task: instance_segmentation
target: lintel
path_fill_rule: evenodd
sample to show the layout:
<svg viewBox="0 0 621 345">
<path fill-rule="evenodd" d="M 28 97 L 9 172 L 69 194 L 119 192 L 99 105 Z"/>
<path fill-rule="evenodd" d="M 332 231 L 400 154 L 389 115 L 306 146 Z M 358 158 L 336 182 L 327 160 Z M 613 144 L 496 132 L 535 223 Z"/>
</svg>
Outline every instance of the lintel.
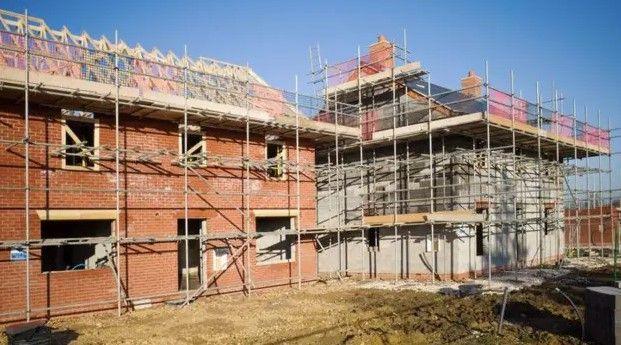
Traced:
<svg viewBox="0 0 621 345">
<path fill-rule="evenodd" d="M 298 215 L 298 211 L 294 209 L 256 209 L 252 211 L 254 212 L 255 217 L 297 217 Z"/>
<path fill-rule="evenodd" d="M 105 209 L 103 210 L 99 209 L 95 210 L 91 209 L 60 209 L 56 210 L 36 210 L 38 217 L 42 220 L 116 220 L 116 210 Z"/>
</svg>

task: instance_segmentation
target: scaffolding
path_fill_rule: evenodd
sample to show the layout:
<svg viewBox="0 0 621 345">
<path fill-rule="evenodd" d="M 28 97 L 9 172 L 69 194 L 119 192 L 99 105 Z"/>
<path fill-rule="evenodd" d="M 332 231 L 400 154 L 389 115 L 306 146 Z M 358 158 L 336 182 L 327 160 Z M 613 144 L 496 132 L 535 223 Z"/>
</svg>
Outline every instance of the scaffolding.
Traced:
<svg viewBox="0 0 621 345">
<path fill-rule="evenodd" d="M 254 288 L 294 283 L 299 289 L 305 281 L 314 280 L 314 275 L 304 277 L 302 242 L 330 229 L 302 225 L 303 219 L 315 197 L 301 193 L 301 183 L 313 183 L 314 162 L 302 162 L 301 140 L 319 145 L 332 138 L 331 132 L 341 130 L 341 142 L 350 142 L 356 138 L 350 129 L 357 121 L 357 107 L 300 94 L 297 89 L 291 92 L 271 88 L 249 68 L 203 58 L 192 60 L 186 54 L 181 58 L 129 47 L 116 36 L 114 42 L 93 39 L 88 34 L 74 35 L 66 29 L 58 31 L 49 28 L 42 20 L 6 11 L 0 11 L 0 64 L 3 69 L 2 90 L 5 99 L 16 99 L 24 104 L 24 130 L 21 138 L 11 138 L 9 131 L 0 141 L 8 150 L 23 147 L 24 182 L 15 185 L 4 179 L 0 189 L 6 193 L 24 193 L 24 237 L 0 240 L 1 250 L 17 249 L 25 252 L 25 297 L 23 310 L 3 312 L 0 317 L 30 318 L 54 311 L 73 310 L 115 303 L 118 314 L 148 299 L 179 299 L 183 306 L 203 295 L 241 289 L 249 295 Z M 72 246 L 85 244 L 111 244 L 114 249 L 108 253 L 116 287 L 116 301 L 100 300 L 84 303 L 33 308 L 31 300 L 30 263 L 31 252 L 44 247 Z M 114 230 L 111 236 L 52 239 L 31 238 L 31 193 L 69 193 L 114 195 Z M 201 242 L 202 281 L 198 289 L 190 289 L 189 274 L 185 274 L 184 290 L 150 295 L 130 296 L 121 270 L 125 265 L 122 261 L 132 246 L 180 243 L 184 246 L 184 267 L 188 270 L 188 246 L 191 239 Z M 73 135 L 72 143 L 32 140 L 30 108 L 32 103 L 114 115 L 114 147 L 89 145 Z M 121 222 L 127 220 L 128 206 L 121 203 L 130 195 L 167 195 L 183 197 L 183 234 L 175 236 L 125 236 L 121 230 Z M 115 188 L 95 188 L 85 182 L 83 186 L 41 186 L 33 182 L 31 152 L 55 158 L 76 157 L 102 164 L 110 162 Z M 294 236 L 296 245 L 295 274 L 277 279 L 254 279 L 249 248 L 255 240 L 267 236 Z M 179 124 L 183 145 L 181 152 L 158 148 L 140 149 L 121 144 L 122 117 L 165 119 Z M 196 235 L 188 234 L 188 224 L 193 203 L 189 198 L 212 196 L 241 200 L 240 206 L 232 206 L 241 218 L 242 227 L 235 229 L 215 229 Z M 208 154 L 188 148 L 188 132 L 193 125 L 215 128 L 223 128 L 244 133 L 243 153 L 238 156 Z M 257 209 L 251 198 L 283 200 L 295 210 L 295 227 L 266 234 L 250 229 L 251 209 Z M 168 163 L 181 169 L 182 189 L 127 186 L 127 177 L 120 178 L 129 167 L 153 165 Z M 258 159 L 251 152 L 259 133 L 293 139 L 294 159 Z M 280 183 L 294 186 L 294 192 L 276 193 L 252 190 L 257 175 L 263 176 L 275 165 L 281 165 L 285 176 Z M 241 171 L 242 191 L 226 191 L 213 186 L 206 171 L 210 168 Z M 223 271 L 207 272 L 207 245 L 215 241 L 224 242 L 231 250 Z M 242 284 L 211 287 L 216 278 L 233 265 L 244 271 Z M 97 88 L 86 88 L 58 83 L 54 76 L 97 83 Z M 175 96 L 157 102 L 167 95 Z"/>
<path fill-rule="evenodd" d="M 536 86 L 536 102 L 530 102 L 515 92 L 513 70 L 509 76 L 510 91 L 506 92 L 490 84 L 487 62 L 484 79 L 455 91 L 431 84 L 431 75 L 417 64 L 409 62 L 408 51 L 381 37 L 369 47 L 370 54 L 353 59 L 315 70 L 316 64 L 311 64 L 315 84 L 323 85 L 326 99 L 360 106 L 360 141 L 351 145 L 336 145 L 327 151 L 318 151 L 325 163 L 318 165 L 318 194 L 335 195 L 330 204 L 331 213 L 336 207 L 336 216 L 325 217 L 324 224 L 330 224 L 335 217 L 338 232 L 355 225 L 394 229 L 394 280 L 410 277 L 400 274 L 398 228 L 425 225 L 431 237 L 432 249 L 429 279 L 433 282 L 437 276 L 436 226 L 473 228 L 475 224 L 484 224 L 489 249 L 491 237 L 501 235 L 505 228 L 512 229 L 518 250 L 514 268 L 546 264 L 551 248 L 545 248 L 548 231 L 555 231 L 556 252 L 553 259 L 560 261 L 564 255 L 580 255 L 579 224 L 587 220 L 589 255 L 594 241 L 591 237 L 591 219 L 595 218 L 599 226 L 599 255 L 604 255 L 604 223 L 609 233 L 609 249 L 617 253 L 618 224 L 612 222 L 618 188 L 612 186 L 611 157 L 617 153 L 612 150 L 613 129 L 600 127 L 600 114 L 596 126 L 589 125 L 586 109 L 584 121 L 578 121 L 575 108 L 572 115 L 565 113 L 563 107 L 564 98 L 554 89 L 549 100 L 544 101 L 539 82 Z M 537 260 L 520 257 L 520 237 L 529 232 L 537 233 Z M 446 152 L 444 140 L 452 135 L 472 138 L 472 149 Z M 460 166 L 471 170 L 462 174 L 461 182 L 448 182 L 447 173 L 457 176 L 453 169 Z M 349 274 L 341 261 L 340 236 L 336 236 L 339 244 L 337 275 Z M 366 269 L 362 245 L 360 276 L 367 278 L 372 277 L 370 267 Z M 487 249 L 487 276 L 489 284 L 492 280 L 492 250 Z M 354 204 L 362 196 L 358 209 L 341 210 L 341 204 Z M 345 192 L 356 183 L 360 186 L 360 193 Z M 586 190 L 580 191 L 580 177 L 585 180 Z M 595 177 L 598 182 L 596 189 L 588 182 Z M 604 170 L 601 160 L 608 158 L 608 168 Z M 477 277 L 476 260 L 470 271 Z M 351 157 L 346 164 L 339 158 L 347 155 Z M 594 167 L 588 164 L 595 158 L 598 164 Z M 376 151 L 382 151 L 382 158 L 377 158 Z M 379 49 L 390 54 L 375 54 Z M 605 176 L 608 181 L 607 187 L 602 183 Z M 485 216 L 474 216 L 480 210 Z M 586 207 L 586 216 L 579 211 Z M 361 242 L 366 238 L 362 229 Z M 359 217 L 350 216 L 358 211 Z"/>
<path fill-rule="evenodd" d="M 436 243 L 438 227 L 464 228 L 470 238 L 476 224 L 484 224 L 489 248 L 491 237 L 510 227 L 517 233 L 538 232 L 538 261 L 516 260 L 515 267 L 545 264 L 544 227 L 555 229 L 558 259 L 563 244 L 567 253 L 581 255 L 580 226 L 586 221 L 590 233 L 592 218 L 600 224 L 610 223 L 614 240 L 619 236 L 612 219 L 616 189 L 612 188 L 612 129 L 594 127 L 577 120 L 575 105 L 572 115 L 563 114 L 563 98 L 555 91 L 550 101 L 543 101 L 537 84 L 537 103 L 529 102 L 515 93 L 513 72 L 510 76 L 511 91 L 505 92 L 490 85 L 487 68 L 483 82 L 453 91 L 432 84 L 430 73 L 411 60 L 407 48 L 385 41 L 371 52 L 338 64 L 313 64 L 312 80 L 324 94 L 320 97 L 300 95 L 296 76 L 294 93 L 270 87 L 249 68 L 206 58 L 190 59 L 186 49 L 183 57 L 128 46 L 115 35 L 114 42 L 71 33 L 68 29 L 52 30 L 40 19 L 0 10 L 0 68 L 6 71 L 0 81 L 2 97 L 24 103 L 23 134 L 19 137 L 0 137 L 4 149 L 23 149 L 23 182 L 3 180 L 0 190 L 12 194 L 23 193 L 24 237 L 0 240 L 0 250 L 25 250 L 24 309 L 0 313 L 0 318 L 26 318 L 57 312 L 115 305 L 118 315 L 147 299 L 178 300 L 184 306 L 201 296 L 233 290 L 251 291 L 266 286 L 286 284 L 298 286 L 317 277 L 303 275 L 303 243 L 311 239 L 321 253 L 324 249 L 322 238 L 336 238 L 338 260 L 333 272 L 339 278 L 356 274 L 349 271 L 342 252 L 343 235 L 360 234 L 361 278 L 370 278 L 372 268 L 365 266 L 367 235 L 371 228 L 389 227 L 397 239 L 401 230 L 415 224 L 429 227 L 432 250 L 429 280 L 439 279 Z M 109 253 L 115 288 L 116 299 L 32 308 L 30 253 L 46 246 L 65 246 L 107 243 L 115 248 Z M 114 195 L 114 231 L 111 236 L 53 239 L 31 238 L 32 194 L 49 193 Z M 193 239 L 201 243 L 202 280 L 199 287 L 191 290 L 187 273 L 183 290 L 132 297 L 123 276 L 124 260 L 132 246 L 178 243 L 184 245 L 184 270 L 189 270 L 188 247 Z M 72 143 L 32 140 L 30 105 L 44 104 L 114 115 L 114 146 L 91 146 L 77 140 Z M 183 198 L 183 235 L 125 236 L 120 224 L 128 218 L 128 195 L 165 195 Z M 112 164 L 113 188 L 88 186 L 72 187 L 33 184 L 32 155 L 59 158 L 74 157 Z M 253 277 L 252 241 L 265 236 L 293 236 L 296 242 L 294 275 L 268 280 Z M 133 148 L 121 143 L 124 118 L 171 120 L 180 126 L 183 146 L 182 152 L 160 148 Z M 231 221 L 232 229 L 215 229 L 195 235 L 188 233 L 194 199 L 209 196 L 232 200 L 240 222 Z M 223 128 L 240 133 L 243 152 L 236 157 L 194 151 L 188 145 L 188 133 L 194 124 L 204 128 Z M 251 229 L 252 211 L 257 203 L 281 198 L 294 207 L 295 225 L 268 235 Z M 165 162 L 179 168 L 182 188 L 128 186 L 124 173 L 129 167 L 158 165 Z M 211 286 L 223 271 L 207 271 L 207 246 L 220 240 L 230 248 L 225 271 L 235 264 L 242 272 L 242 283 L 225 286 Z M 292 138 L 293 159 L 254 159 L 252 149 L 257 133 Z M 276 164 L 282 164 L 286 177 L 281 181 L 295 185 L 284 194 L 252 190 L 257 173 L 263 176 Z M 241 191 L 226 191 L 211 184 L 208 169 L 236 169 Z M 323 200 L 329 200 L 330 221 L 311 225 L 302 216 Z M 446 150 L 452 133 L 471 139 L 471 149 Z M 311 140 L 323 162 L 303 162 L 301 151 Z M 302 183 L 316 183 L 319 196 L 302 194 Z M 493 264 L 490 249 L 487 253 L 487 278 L 491 284 Z M 400 273 L 400 262 L 394 261 L 394 280 L 411 278 Z M 510 209 L 502 218 L 489 210 Z M 377 152 L 388 146 L 393 154 L 380 156 Z M 348 187 L 357 185 L 361 193 L 349 194 Z M 75 80 L 75 85 L 62 84 L 63 77 Z M 597 176 L 597 190 L 591 190 L 593 176 Z M 608 169 L 602 168 L 601 157 L 607 157 Z M 595 157 L 599 161 L 596 168 L 588 163 Z M 424 140 L 426 151 L 414 144 Z M 484 269 L 473 264 L 470 273 Z M 479 95 L 469 92 L 478 88 L 485 91 Z M 394 240 L 395 259 L 400 248 Z M 546 108 L 543 103 L 552 103 L 553 109 Z M 348 201 L 360 201 L 353 208 Z"/>
</svg>

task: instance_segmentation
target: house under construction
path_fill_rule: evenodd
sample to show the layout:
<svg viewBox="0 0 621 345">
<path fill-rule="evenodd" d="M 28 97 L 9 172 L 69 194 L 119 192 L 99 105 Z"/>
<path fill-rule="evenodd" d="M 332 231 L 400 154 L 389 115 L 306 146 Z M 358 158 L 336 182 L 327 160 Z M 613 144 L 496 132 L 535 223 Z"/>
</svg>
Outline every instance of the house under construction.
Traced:
<svg viewBox="0 0 621 345">
<path fill-rule="evenodd" d="M 315 64 L 312 77 L 320 92 L 312 96 L 272 88 L 248 67 L 204 58 L 192 59 L 126 45 L 121 41 L 51 29 L 40 19 L 0 10 L 0 165 L 0 320 L 14 320 L 106 309 L 126 310 L 172 300 L 184 306 L 200 296 L 292 285 L 298 287 L 321 276 L 404 279 L 466 279 L 482 275 L 491 280 L 495 270 L 557 262 L 564 257 L 583 221 L 613 224 L 610 212 L 592 216 L 577 209 L 594 194 L 577 179 L 592 174 L 599 176 L 598 207 L 612 207 L 610 130 L 577 120 L 575 107 L 569 116 L 563 110 L 561 97 L 544 98 L 539 89 L 535 103 L 493 87 L 487 77 L 468 72 L 457 91 L 432 83 L 428 72 L 403 48 L 380 36 L 365 54 L 335 65 Z M 609 181 L 606 193 L 601 180 L 606 174 Z M 600 166 L 588 166 L 595 156 Z M 600 165 L 607 156 L 608 170 Z"/>
<path fill-rule="evenodd" d="M 504 92 L 491 86 L 488 80 L 471 71 L 462 79 L 460 89 L 455 91 L 433 83 L 418 61 L 407 61 L 395 45 L 380 36 L 367 55 L 329 67 L 317 80 L 327 86 L 326 100 L 360 106 L 360 143 L 336 145 L 332 151 L 317 151 L 318 225 L 337 227 L 364 226 L 370 231 L 353 231 L 324 238 L 321 242 L 326 249 L 319 256 L 320 272 L 344 271 L 373 277 L 459 279 L 483 274 L 490 277 L 493 270 L 557 262 L 563 257 L 565 240 L 564 204 L 567 175 L 574 173 L 565 162 L 576 161 L 583 157 L 609 155 L 609 131 L 578 121 L 574 115 L 565 115 L 560 111 L 558 94 L 551 97 L 552 110 L 544 106 L 538 85 L 535 104 L 517 96 L 514 91 Z"/>
</svg>

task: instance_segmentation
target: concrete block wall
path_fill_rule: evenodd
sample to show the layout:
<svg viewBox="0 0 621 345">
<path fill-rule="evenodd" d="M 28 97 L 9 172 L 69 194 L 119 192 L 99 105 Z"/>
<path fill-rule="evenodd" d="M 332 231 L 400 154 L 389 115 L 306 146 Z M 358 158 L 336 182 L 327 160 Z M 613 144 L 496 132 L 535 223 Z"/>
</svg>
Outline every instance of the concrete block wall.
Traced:
<svg viewBox="0 0 621 345">
<path fill-rule="evenodd" d="M 177 220 L 184 217 L 183 169 L 175 163 L 173 156 L 159 156 L 151 163 L 139 163 L 121 160 L 121 188 L 133 191 L 121 197 L 120 231 L 123 237 L 160 237 L 177 235 Z M 98 171 L 81 171 L 62 169 L 61 158 L 53 154 L 57 147 L 32 145 L 30 149 L 30 238 L 35 239 L 41 236 L 41 221 L 35 211 L 61 209 L 115 209 L 115 183 L 114 160 L 100 160 Z M 41 272 L 40 249 L 33 249 L 31 253 L 30 272 L 32 309 L 42 316 L 85 309 L 71 308 L 47 314 L 45 308 L 96 302 L 110 302 L 86 310 L 116 306 L 116 291 L 114 273 L 109 267 L 77 271 Z M 189 195 L 189 218 L 206 219 L 208 232 L 243 231 L 244 218 L 237 208 L 244 209 L 245 170 L 238 168 L 207 167 L 195 169 L 202 177 L 189 173 L 189 189 L 212 194 Z M 140 298 L 155 295 L 175 293 L 178 289 L 177 243 L 125 244 L 121 251 L 121 267 L 122 285 L 129 298 Z M 18 187 L 24 186 L 24 145 L 14 145 L 0 151 L 0 240 L 18 240 L 25 238 L 24 191 Z M 138 119 L 121 114 L 121 148 L 178 152 L 178 124 L 171 122 L 149 119 Z M 284 180 L 268 179 L 264 171 L 250 171 L 250 191 L 263 194 L 250 196 L 250 209 L 296 209 L 295 172 L 290 172 Z M 0 314 L 23 310 L 25 305 L 25 262 L 9 261 L 9 250 L 0 250 Z M 61 144 L 61 109 L 30 105 L 30 141 Z M 288 283 L 297 280 L 297 256 L 289 262 L 256 266 L 254 240 L 250 248 L 250 271 L 256 287 Z M 213 128 L 203 129 L 208 155 L 217 155 L 239 159 L 245 151 L 245 133 Z M 0 100 L 0 138 L 7 140 L 22 140 L 24 127 L 23 105 Z M 301 176 L 301 228 L 316 227 L 315 197 L 316 193 L 314 171 L 302 171 Z M 213 281 L 212 287 L 239 289 L 243 279 L 243 255 Z M 302 237 L 301 250 L 303 279 L 315 280 L 317 260 L 313 238 Z M 114 117 L 96 114 L 99 125 L 99 145 L 114 148 Z M 208 276 L 213 275 L 211 247 L 230 246 L 232 252 L 242 243 L 231 239 L 227 244 L 216 240 L 207 242 L 207 249 L 203 254 Z M 251 134 L 250 159 L 265 160 L 265 134 Z M 300 164 L 313 165 L 315 160 L 313 143 L 301 139 Z M 289 159 L 295 159 L 295 139 L 284 139 Z M 250 230 L 255 230 L 255 217 L 251 213 Z M 146 188 L 160 192 L 139 192 Z M 214 196 L 213 189 L 223 194 Z M 72 191 L 58 191 L 59 187 Z"/>
<path fill-rule="evenodd" d="M 380 235 L 379 251 L 368 247 L 367 229 L 363 243 L 361 239 L 360 231 L 342 232 L 340 250 L 342 272 L 353 275 L 363 273 L 365 277 L 374 277 L 391 279 L 395 277 L 395 268 L 400 279 L 431 280 L 432 254 L 425 242 L 430 238 L 430 228 L 426 225 L 398 227 L 396 241 L 393 227 L 379 227 Z M 435 254 L 436 258 L 436 279 L 446 279 L 459 280 L 487 275 L 489 265 L 487 254 L 477 256 L 475 232 L 472 226 L 463 226 L 456 228 L 447 228 L 436 225 L 435 234 L 438 250 Z M 501 232 L 493 232 L 490 241 L 492 270 L 513 268 L 516 264 L 516 233 L 507 229 Z M 326 274 L 339 271 L 339 246 L 336 233 L 320 237 L 321 244 L 319 252 L 319 274 Z M 553 233 L 544 236 L 544 263 L 553 263 L 562 257 L 563 250 Z M 529 250 L 530 255 L 526 261 L 526 266 L 535 266 L 540 263 L 537 251 L 539 240 L 539 233 L 527 233 L 524 237 L 523 243 Z M 484 228 L 484 240 L 487 247 L 487 232 Z"/>
<path fill-rule="evenodd" d="M 488 192 L 493 195 L 490 216 L 491 221 L 512 221 L 514 217 L 514 197 L 522 210 L 523 222 L 518 224 L 504 223 L 490 225 L 488 242 L 488 228 L 483 226 L 484 255 L 476 255 L 475 224 L 462 224 L 436 225 L 435 229 L 438 251 L 436 255 L 436 271 L 439 279 L 459 279 L 477 274 L 487 273 L 488 262 L 487 251 L 491 252 L 492 270 L 518 266 L 532 266 L 561 259 L 564 248 L 564 230 L 562 226 L 563 206 L 557 203 L 553 211 L 557 218 L 549 221 L 549 232 L 545 234 L 543 222 L 535 220 L 546 204 L 561 199 L 562 188 L 556 192 L 554 175 L 542 173 L 543 181 L 541 194 L 535 160 L 520 160 L 517 169 L 501 154 L 492 151 L 491 185 L 487 181 L 487 168 L 484 162 L 473 164 L 475 151 L 471 151 L 473 143 L 471 138 L 449 136 L 440 139 L 434 139 L 434 189 L 437 199 L 434 205 L 434 211 L 474 209 L 476 200 L 480 200 Z M 359 154 L 341 154 L 346 168 L 340 175 L 340 194 L 337 196 L 336 171 L 332 169 L 329 184 L 326 174 L 318 173 L 318 201 L 319 223 L 337 226 L 336 202 L 347 203 L 349 212 L 360 214 L 363 205 L 368 215 L 393 214 L 394 189 L 409 189 L 409 192 L 399 192 L 398 214 L 429 212 L 429 168 L 426 141 L 409 142 L 407 150 L 402 142 L 398 148 L 398 160 L 397 185 L 394 184 L 394 166 L 389 162 L 364 171 L 361 194 L 359 169 L 354 169 L 354 176 L 348 179 L 349 171 L 358 164 Z M 397 274 L 402 278 L 431 279 L 432 252 L 424 245 L 430 234 L 430 225 L 399 226 L 395 242 L 394 228 L 390 226 L 380 228 L 380 251 L 369 249 L 366 241 L 361 241 L 361 231 L 341 232 L 340 248 L 335 233 L 320 238 L 322 245 L 319 254 L 319 272 L 333 272 L 339 269 L 339 251 L 341 256 L 340 270 L 355 274 L 360 273 L 364 265 L 364 273 L 371 276 L 386 276 L 393 278 L 397 266 Z M 392 145 L 365 150 L 365 164 L 369 166 L 393 156 Z M 369 210 L 367 205 L 381 199 L 376 195 L 382 195 L 381 200 L 390 202 L 385 207 L 376 207 Z M 358 220 L 351 219 L 342 214 L 342 225 L 360 224 Z M 404 159 L 406 151 L 410 153 L 409 168 L 405 168 Z M 439 153 L 455 153 L 458 149 L 463 153 L 442 158 Z M 376 191 L 375 200 L 365 194 Z M 320 162 L 327 161 L 326 157 L 319 157 Z M 348 195 L 347 201 L 343 201 L 343 195 Z"/>
</svg>

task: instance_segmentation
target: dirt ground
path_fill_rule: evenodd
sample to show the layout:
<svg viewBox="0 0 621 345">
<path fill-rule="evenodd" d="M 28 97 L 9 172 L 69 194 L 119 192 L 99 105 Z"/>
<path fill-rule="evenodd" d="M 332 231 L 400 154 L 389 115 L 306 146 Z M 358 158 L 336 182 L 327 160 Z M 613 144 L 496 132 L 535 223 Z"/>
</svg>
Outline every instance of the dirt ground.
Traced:
<svg viewBox="0 0 621 345">
<path fill-rule="evenodd" d="M 595 269 L 574 265 L 568 269 L 569 273 L 547 279 L 543 284 L 512 291 L 507 305 L 506 320 L 502 335 L 496 335 L 497 324 L 502 294 L 487 293 L 463 297 L 405 289 L 361 288 L 361 283 L 351 280 L 325 283 L 321 282 L 306 286 L 300 291 L 293 289 L 274 290 L 246 297 L 239 295 L 220 296 L 202 299 L 185 308 L 163 306 L 128 313 L 119 318 L 112 313 L 93 314 L 53 319 L 47 324 L 53 328 L 56 344 L 248 344 L 378 344 L 393 343 L 422 344 L 518 344 L 527 343 L 550 344 L 580 344 L 580 322 L 569 304 L 554 288 L 561 287 L 581 308 L 585 286 L 610 284 L 612 273 L 610 265 L 601 265 Z M 6 338 L 0 338 L 0 344 L 7 343 Z"/>
</svg>

